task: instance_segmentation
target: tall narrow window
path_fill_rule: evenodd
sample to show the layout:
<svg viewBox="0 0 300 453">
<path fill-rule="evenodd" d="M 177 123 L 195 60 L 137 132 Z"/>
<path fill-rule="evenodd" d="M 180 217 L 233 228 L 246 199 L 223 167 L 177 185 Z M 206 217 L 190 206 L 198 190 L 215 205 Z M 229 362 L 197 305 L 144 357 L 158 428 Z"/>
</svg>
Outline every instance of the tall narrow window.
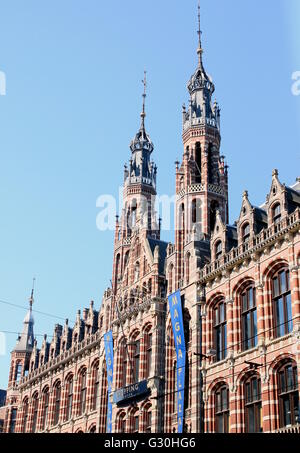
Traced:
<svg viewBox="0 0 300 453">
<path fill-rule="evenodd" d="M 216 221 L 216 217 L 217 211 L 219 208 L 219 204 L 218 202 L 213 200 L 210 205 L 210 231 L 213 232 L 214 230 L 215 225 Z"/>
<path fill-rule="evenodd" d="M 299 422 L 299 394 L 298 387 L 297 368 L 296 364 L 288 363 L 282 367 L 278 374 L 279 403 L 279 411 L 280 427 L 288 426 L 293 425 Z"/>
<path fill-rule="evenodd" d="M 242 302 L 242 327 L 243 349 L 245 350 L 249 349 L 257 345 L 257 319 L 256 296 L 256 292 L 254 287 L 250 287 L 243 291 L 241 296 Z"/>
<path fill-rule="evenodd" d="M 197 221 L 197 200 L 193 200 L 192 203 L 192 222 L 194 225 Z"/>
<path fill-rule="evenodd" d="M 226 358 L 227 350 L 227 335 L 226 312 L 226 307 L 224 301 L 220 301 L 216 306 L 214 310 L 214 348 L 216 351 L 216 361 L 222 360 Z"/>
<path fill-rule="evenodd" d="M 22 375 L 22 365 L 21 363 L 17 363 L 16 370 L 16 378 L 15 376 L 16 383 L 19 383 L 20 380 Z"/>
<path fill-rule="evenodd" d="M 87 389 L 86 385 L 87 381 L 87 375 L 86 370 L 84 370 L 81 375 L 81 379 L 80 396 L 80 415 L 81 415 L 85 412 L 86 406 L 86 395 Z"/>
<path fill-rule="evenodd" d="M 243 226 L 242 231 L 242 237 L 243 243 L 248 243 L 250 238 L 250 225 L 248 222 L 247 224 Z"/>
<path fill-rule="evenodd" d="M 122 378 L 121 384 L 121 388 L 126 386 L 127 380 L 127 352 L 125 343 L 123 341 L 121 348 L 121 355 L 122 367 L 122 371 L 121 380 Z"/>
<path fill-rule="evenodd" d="M 212 144 L 210 143 L 208 147 L 207 162 L 208 179 L 208 183 L 211 184 L 213 184 L 213 170 L 212 153 Z"/>
<path fill-rule="evenodd" d="M 94 379 L 94 387 L 93 402 L 93 406 L 92 404 L 93 410 L 96 410 L 98 402 L 99 394 L 99 388 L 100 390 L 99 383 L 99 364 L 97 364 L 97 365 L 94 369 L 94 374 L 95 372 Z"/>
<path fill-rule="evenodd" d="M 136 411 L 133 416 L 133 433 L 138 433 L 139 431 L 139 415 L 138 411 Z"/>
<path fill-rule="evenodd" d="M 189 284 L 190 278 L 190 253 L 188 252 L 186 256 L 186 284 Z"/>
<path fill-rule="evenodd" d="M 49 389 L 47 388 L 43 393 L 43 407 L 44 407 L 43 411 L 42 426 L 42 430 L 44 430 L 46 428 L 48 420 L 49 404 Z"/>
<path fill-rule="evenodd" d="M 34 433 L 36 432 L 37 424 L 38 411 L 39 401 L 37 393 L 33 398 L 33 419 L 32 432 Z"/>
<path fill-rule="evenodd" d="M 216 260 L 219 260 L 221 258 L 222 254 L 222 241 L 218 241 L 216 245 L 215 252 Z"/>
<path fill-rule="evenodd" d="M 133 364 L 134 374 L 134 378 L 135 382 L 138 382 L 139 380 L 140 359 L 140 341 L 138 340 L 136 340 L 134 345 Z"/>
<path fill-rule="evenodd" d="M 279 203 L 277 204 L 273 207 L 272 213 L 273 211 L 273 222 L 276 224 L 280 222 L 281 220 L 281 207 Z"/>
<path fill-rule="evenodd" d="M 23 409 L 23 427 L 22 432 L 25 433 L 26 433 L 27 428 L 28 414 L 28 409 L 29 403 L 28 399 L 26 399 L 23 404 L 24 404 Z"/>
<path fill-rule="evenodd" d="M 150 377 L 152 361 L 152 333 L 148 332 L 146 334 L 146 378 Z"/>
<path fill-rule="evenodd" d="M 126 417 L 125 413 L 122 413 L 119 418 L 119 432 L 121 433 L 125 433 L 126 431 L 126 421 L 125 417 Z"/>
<path fill-rule="evenodd" d="M 262 432 L 262 420 L 261 413 L 262 409 L 261 394 L 261 383 L 260 379 L 256 376 L 252 376 L 246 381 L 245 386 L 245 418 L 246 432 L 251 433 L 255 433 Z"/>
<path fill-rule="evenodd" d="M 15 433 L 16 424 L 17 416 L 17 409 L 15 408 L 13 408 L 11 412 L 11 416 L 10 423 L 9 432 L 11 433 Z"/>
<path fill-rule="evenodd" d="M 278 272 L 273 276 L 272 283 L 273 308 L 274 312 L 275 324 L 275 335 L 278 337 L 282 336 L 291 332 L 293 328 L 292 313 L 292 307 L 290 286 L 289 269 L 285 269 Z"/>
<path fill-rule="evenodd" d="M 60 382 L 56 384 L 54 391 L 54 426 L 58 424 L 60 415 L 60 411 L 61 393 L 61 386 Z"/>
<path fill-rule="evenodd" d="M 151 407 L 150 406 L 147 410 L 146 408 L 145 419 L 145 432 L 147 433 L 151 433 L 152 417 L 151 411 Z"/>
<path fill-rule="evenodd" d="M 215 425 L 217 433 L 229 433 L 229 388 L 225 385 L 221 385 L 215 393 Z"/>
<path fill-rule="evenodd" d="M 195 155 L 196 173 L 195 182 L 197 183 L 201 183 L 201 171 L 202 167 L 201 158 L 201 147 L 200 142 L 197 142 L 196 144 Z"/>
<path fill-rule="evenodd" d="M 73 376 L 71 376 L 68 381 L 67 384 L 67 406 L 66 415 L 66 419 L 69 420 L 71 419 L 72 412 L 73 398 Z"/>
<path fill-rule="evenodd" d="M 173 291 L 173 273 L 174 267 L 172 263 L 169 268 L 169 279 L 168 283 L 169 289 L 169 293 L 172 293 Z"/>
</svg>

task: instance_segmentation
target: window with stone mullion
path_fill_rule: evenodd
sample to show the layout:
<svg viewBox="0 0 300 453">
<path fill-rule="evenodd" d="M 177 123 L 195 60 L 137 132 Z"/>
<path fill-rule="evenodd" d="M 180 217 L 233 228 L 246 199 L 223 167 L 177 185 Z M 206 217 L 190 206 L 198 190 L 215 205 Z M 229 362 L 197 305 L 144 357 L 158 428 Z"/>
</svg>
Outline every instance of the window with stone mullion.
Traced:
<svg viewBox="0 0 300 453">
<path fill-rule="evenodd" d="M 257 317 L 256 296 L 256 292 L 254 287 L 249 287 L 241 294 L 242 306 L 242 329 L 243 349 L 246 350 L 256 346 L 257 344 Z"/>
<path fill-rule="evenodd" d="M 273 276 L 272 283 L 272 293 L 273 303 L 275 335 L 276 337 L 280 337 L 287 334 L 291 332 L 293 328 L 291 295 L 290 286 L 289 271 L 285 269 L 280 271 Z"/>
</svg>

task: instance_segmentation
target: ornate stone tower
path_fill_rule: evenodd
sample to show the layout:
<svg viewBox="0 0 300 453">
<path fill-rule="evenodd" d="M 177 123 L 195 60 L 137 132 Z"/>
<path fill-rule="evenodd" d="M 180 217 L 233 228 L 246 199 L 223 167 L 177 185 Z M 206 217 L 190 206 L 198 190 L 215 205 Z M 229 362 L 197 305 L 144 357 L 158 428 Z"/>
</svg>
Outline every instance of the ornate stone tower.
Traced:
<svg viewBox="0 0 300 453">
<path fill-rule="evenodd" d="M 113 281 L 113 293 L 116 295 L 118 284 L 124 276 L 124 270 L 126 269 L 126 279 L 130 281 L 133 276 L 134 271 L 128 267 L 128 258 L 130 246 L 136 236 L 143 237 L 150 237 L 154 239 L 160 239 L 160 228 L 157 222 L 155 210 L 156 188 L 157 167 L 151 159 L 151 155 L 155 147 L 145 129 L 145 120 L 146 114 L 145 110 L 146 90 L 146 71 L 143 82 L 144 86 L 143 103 L 140 128 L 130 144 L 131 155 L 129 166 L 125 163 L 124 170 L 123 201 L 123 207 L 121 219 L 117 216 L 115 233 L 114 254 Z"/>
<path fill-rule="evenodd" d="M 186 243 L 192 239 L 197 240 L 208 240 L 215 224 L 217 209 L 226 225 L 228 222 L 228 167 L 225 163 L 224 156 L 220 156 L 220 145 L 221 141 L 220 128 L 220 108 L 215 100 L 214 104 L 212 98 L 215 89 L 212 79 L 206 72 L 203 65 L 203 52 L 201 40 L 200 17 L 200 5 L 198 5 L 198 16 L 198 65 L 187 86 L 190 96 L 188 108 L 183 105 L 183 139 L 184 151 L 181 165 L 176 161 L 176 235 L 175 239 L 176 265 L 175 281 L 177 286 L 184 276 L 184 251 Z"/>
</svg>

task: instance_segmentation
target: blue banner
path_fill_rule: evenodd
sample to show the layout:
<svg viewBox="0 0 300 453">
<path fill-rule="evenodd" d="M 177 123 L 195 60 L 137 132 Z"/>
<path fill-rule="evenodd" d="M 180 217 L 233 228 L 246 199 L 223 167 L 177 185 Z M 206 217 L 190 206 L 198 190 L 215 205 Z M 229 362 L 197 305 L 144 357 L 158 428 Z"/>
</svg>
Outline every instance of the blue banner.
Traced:
<svg viewBox="0 0 300 453">
<path fill-rule="evenodd" d="M 183 317 L 181 299 L 180 291 L 179 290 L 169 296 L 168 295 L 169 307 L 171 318 L 174 337 L 175 346 L 177 358 L 177 403 L 178 425 L 178 433 L 183 433 L 184 409 L 184 398 L 185 376 L 186 355 L 186 351 L 184 334 Z"/>
<path fill-rule="evenodd" d="M 107 369 L 108 394 L 108 398 L 107 421 L 107 427 L 106 432 L 111 434 L 112 430 L 112 407 L 111 396 L 113 384 L 113 342 L 112 331 L 108 331 L 104 336 L 104 340 L 105 354 Z"/>
</svg>

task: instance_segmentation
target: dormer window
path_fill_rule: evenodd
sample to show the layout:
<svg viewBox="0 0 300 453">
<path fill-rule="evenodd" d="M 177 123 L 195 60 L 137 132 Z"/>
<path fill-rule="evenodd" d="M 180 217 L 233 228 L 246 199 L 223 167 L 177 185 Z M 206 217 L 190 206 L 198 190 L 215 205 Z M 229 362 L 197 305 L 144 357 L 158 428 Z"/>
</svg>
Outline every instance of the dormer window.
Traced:
<svg viewBox="0 0 300 453">
<path fill-rule="evenodd" d="M 218 241 L 215 248 L 215 252 L 216 260 L 220 259 L 220 258 L 222 255 L 222 242 L 220 241 Z"/>
<path fill-rule="evenodd" d="M 250 226 L 248 222 L 242 229 L 242 237 L 243 243 L 247 243 L 249 241 L 250 237 Z"/>
<path fill-rule="evenodd" d="M 279 203 L 277 204 L 273 207 L 273 222 L 276 224 L 280 222 L 281 218 L 281 207 Z"/>
</svg>

